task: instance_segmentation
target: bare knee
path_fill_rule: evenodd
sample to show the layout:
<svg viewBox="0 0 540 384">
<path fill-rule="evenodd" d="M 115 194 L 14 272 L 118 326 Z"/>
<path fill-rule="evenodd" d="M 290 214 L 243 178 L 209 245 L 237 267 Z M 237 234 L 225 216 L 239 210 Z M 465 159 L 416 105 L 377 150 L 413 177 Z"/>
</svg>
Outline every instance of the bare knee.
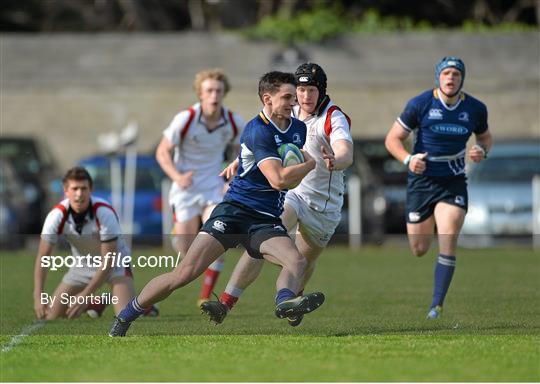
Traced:
<svg viewBox="0 0 540 384">
<path fill-rule="evenodd" d="M 419 243 L 421 244 L 411 244 L 411 250 L 414 256 L 420 257 L 424 255 L 428 252 L 429 248 L 429 244 Z"/>
</svg>

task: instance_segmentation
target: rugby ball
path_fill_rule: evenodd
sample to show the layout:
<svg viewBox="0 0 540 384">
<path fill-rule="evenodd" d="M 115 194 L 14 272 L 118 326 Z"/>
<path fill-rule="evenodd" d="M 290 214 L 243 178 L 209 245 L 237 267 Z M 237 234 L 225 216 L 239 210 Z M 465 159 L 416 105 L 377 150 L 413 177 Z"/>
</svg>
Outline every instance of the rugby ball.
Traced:
<svg viewBox="0 0 540 384">
<path fill-rule="evenodd" d="M 291 143 L 281 144 L 278 149 L 278 153 L 281 159 L 283 167 L 286 167 L 303 163 L 304 159 L 303 155 L 299 148 L 295 145 Z M 295 188 L 299 183 L 289 186 L 289 189 Z"/>
</svg>

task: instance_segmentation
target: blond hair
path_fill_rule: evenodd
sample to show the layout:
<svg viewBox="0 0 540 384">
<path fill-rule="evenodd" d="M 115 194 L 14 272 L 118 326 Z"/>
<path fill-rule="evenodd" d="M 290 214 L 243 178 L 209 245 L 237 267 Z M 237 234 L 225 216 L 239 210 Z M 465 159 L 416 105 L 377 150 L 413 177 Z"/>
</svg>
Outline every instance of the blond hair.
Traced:
<svg viewBox="0 0 540 384">
<path fill-rule="evenodd" d="M 201 87 L 203 82 L 208 79 L 214 79 L 222 82 L 224 87 L 224 95 L 226 95 L 230 89 L 230 84 L 228 79 L 226 75 L 222 69 L 216 68 L 211 69 L 206 69 L 201 71 L 196 74 L 194 82 L 193 87 L 198 96 L 201 92 Z"/>
</svg>

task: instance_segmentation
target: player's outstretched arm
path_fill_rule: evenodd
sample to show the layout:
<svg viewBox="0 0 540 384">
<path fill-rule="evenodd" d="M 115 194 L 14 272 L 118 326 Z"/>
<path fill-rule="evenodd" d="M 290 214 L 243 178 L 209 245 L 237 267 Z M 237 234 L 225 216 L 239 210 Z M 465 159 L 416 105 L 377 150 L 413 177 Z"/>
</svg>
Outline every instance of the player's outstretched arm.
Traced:
<svg viewBox="0 0 540 384">
<path fill-rule="evenodd" d="M 268 159 L 259 164 L 259 168 L 273 188 L 279 190 L 287 189 L 291 185 L 298 183 L 302 179 L 312 170 L 314 169 L 316 164 L 314 159 L 306 152 L 308 151 L 301 150 L 304 157 L 304 162 L 300 164 L 289 166 L 284 168 L 279 160 L 273 159 Z"/>
<path fill-rule="evenodd" d="M 37 319 L 44 319 L 46 315 L 47 308 L 46 304 L 42 304 L 41 299 L 41 295 L 44 291 L 44 288 L 48 270 L 47 267 L 42 267 L 42 260 L 44 256 L 50 256 L 54 248 L 54 244 L 50 243 L 42 238 L 39 244 L 38 251 L 35 263 L 34 272 L 34 289 L 33 293 L 34 303 L 34 308 L 35 314 Z"/>
<path fill-rule="evenodd" d="M 117 248 L 117 240 L 106 242 L 101 243 L 102 262 L 97 271 L 88 284 L 77 296 L 85 297 L 93 293 L 101 286 L 108 276 L 112 267 L 112 259 L 105 256 L 116 254 Z M 68 318 L 75 318 L 81 315 L 82 312 L 86 309 L 87 305 L 85 304 L 79 304 L 79 302 L 87 303 L 87 300 L 79 301 L 77 299 L 75 304 L 67 309 L 66 314 Z"/>
<path fill-rule="evenodd" d="M 331 145 L 334 157 L 332 170 L 340 171 L 345 169 L 352 165 L 353 161 L 353 143 L 347 140 L 337 140 Z"/>
</svg>

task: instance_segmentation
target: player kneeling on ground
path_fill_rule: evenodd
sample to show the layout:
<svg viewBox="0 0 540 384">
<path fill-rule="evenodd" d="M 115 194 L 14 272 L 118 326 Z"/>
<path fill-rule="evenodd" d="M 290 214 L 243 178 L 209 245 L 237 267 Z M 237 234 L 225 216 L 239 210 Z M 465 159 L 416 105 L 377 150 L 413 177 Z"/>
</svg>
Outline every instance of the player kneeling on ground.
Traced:
<svg viewBox="0 0 540 384">
<path fill-rule="evenodd" d="M 91 317 L 99 317 L 107 304 L 113 304 L 116 314 L 135 296 L 131 267 L 122 262 L 122 258 L 130 255 L 130 250 L 122 238 L 118 219 L 112 206 L 105 201 L 91 196 L 92 180 L 88 172 L 83 167 L 74 167 L 67 172 L 63 180 L 64 192 L 67 198 L 54 207 L 47 217 L 43 227 L 34 272 L 34 308 L 37 319 L 53 320 L 59 317 L 77 318 L 85 309 Z M 48 266 L 55 265 L 58 258 L 51 254 L 60 236 L 64 237 L 71 247 L 71 256 L 63 259 L 72 265 L 51 297 L 44 290 Z M 95 292 L 107 281 L 111 286 L 112 295 L 94 296 Z M 157 308 L 151 306 L 145 314 L 154 316 L 158 314 Z"/>
</svg>

